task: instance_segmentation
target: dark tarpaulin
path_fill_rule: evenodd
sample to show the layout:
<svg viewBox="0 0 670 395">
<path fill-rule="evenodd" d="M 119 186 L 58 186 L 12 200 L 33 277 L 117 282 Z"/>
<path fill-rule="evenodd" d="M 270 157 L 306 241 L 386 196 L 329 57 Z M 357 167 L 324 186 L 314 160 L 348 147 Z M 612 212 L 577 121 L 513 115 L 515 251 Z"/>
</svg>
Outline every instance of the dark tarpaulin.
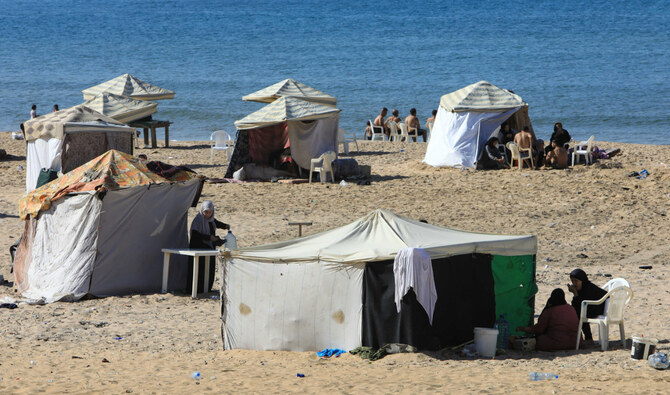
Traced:
<svg viewBox="0 0 670 395">
<path fill-rule="evenodd" d="M 491 267 L 491 255 L 481 254 L 469 254 L 445 258 L 434 259 L 432 263 L 436 288 L 438 296 L 433 317 L 433 326 L 429 324 L 428 315 L 417 301 L 412 290 L 403 298 L 401 312 L 397 313 L 394 297 L 395 286 L 392 261 L 366 263 L 363 283 L 363 306 L 362 345 L 378 348 L 387 343 L 404 343 L 426 350 L 434 350 L 449 346 L 457 345 L 474 338 L 473 327 L 492 327 L 495 320 L 495 301 L 493 277 Z"/>
</svg>

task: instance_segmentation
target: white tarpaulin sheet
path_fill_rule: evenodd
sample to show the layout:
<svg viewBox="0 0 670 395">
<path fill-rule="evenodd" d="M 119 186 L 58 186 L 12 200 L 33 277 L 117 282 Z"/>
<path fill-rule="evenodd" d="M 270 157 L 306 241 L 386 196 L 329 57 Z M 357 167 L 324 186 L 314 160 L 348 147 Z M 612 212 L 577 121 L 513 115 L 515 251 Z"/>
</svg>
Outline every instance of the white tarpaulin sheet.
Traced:
<svg viewBox="0 0 670 395">
<path fill-rule="evenodd" d="M 520 107 L 503 112 L 449 112 L 440 105 L 436 118 L 423 162 L 435 167 L 449 166 L 456 167 L 475 167 L 478 157 L 481 153 L 486 142 L 495 130 Z"/>
<path fill-rule="evenodd" d="M 26 145 L 26 191 L 29 192 L 35 188 L 42 168 L 49 168 L 56 171 L 61 171 L 61 155 L 63 140 L 52 138 L 47 139 L 39 138 L 39 139 L 28 141 Z"/>
<path fill-rule="evenodd" d="M 330 151 L 337 152 L 337 136 L 339 125 L 339 113 L 336 113 L 328 118 L 320 119 L 311 122 L 293 121 L 288 121 L 288 130 L 291 147 L 291 155 L 297 164 L 303 168 L 310 169 L 311 158 L 317 158 L 325 152 Z"/>
<path fill-rule="evenodd" d="M 364 264 L 350 265 L 327 265 L 317 262 L 309 262 L 298 265 L 262 263 L 238 259 L 225 259 L 222 267 L 226 285 L 222 291 L 224 339 L 225 349 L 312 351 L 328 348 L 352 349 L 361 345 L 362 296 L 362 283 Z"/>
<path fill-rule="evenodd" d="M 96 257 L 96 243 L 98 236 L 98 221 L 102 202 L 93 194 L 84 193 L 71 196 L 57 201 L 46 211 L 39 215 L 32 248 L 32 259 L 28 268 L 25 283 L 20 286 L 28 288 L 21 293 L 24 297 L 32 299 L 44 299 L 49 303 L 59 300 L 76 300 L 82 297 L 88 292 L 90 280 Z"/>
</svg>

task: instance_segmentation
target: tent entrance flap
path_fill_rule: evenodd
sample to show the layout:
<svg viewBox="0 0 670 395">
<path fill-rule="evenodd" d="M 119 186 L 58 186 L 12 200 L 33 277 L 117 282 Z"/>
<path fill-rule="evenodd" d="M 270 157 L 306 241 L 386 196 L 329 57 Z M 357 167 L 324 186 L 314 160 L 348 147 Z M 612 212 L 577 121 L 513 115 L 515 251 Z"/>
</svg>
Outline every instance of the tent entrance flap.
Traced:
<svg viewBox="0 0 670 395">
<path fill-rule="evenodd" d="M 495 319 L 495 302 L 493 278 L 491 267 L 491 254 L 467 254 L 432 260 L 433 272 L 438 296 L 431 326 L 426 312 L 416 299 L 412 291 L 403 298 L 401 312 L 397 313 L 394 299 L 395 287 L 392 260 L 366 263 L 363 284 L 363 325 L 362 342 L 363 346 L 380 347 L 386 343 L 400 343 L 409 344 L 422 349 L 434 350 L 448 346 L 458 345 L 473 338 L 473 327 L 492 327 Z"/>
</svg>

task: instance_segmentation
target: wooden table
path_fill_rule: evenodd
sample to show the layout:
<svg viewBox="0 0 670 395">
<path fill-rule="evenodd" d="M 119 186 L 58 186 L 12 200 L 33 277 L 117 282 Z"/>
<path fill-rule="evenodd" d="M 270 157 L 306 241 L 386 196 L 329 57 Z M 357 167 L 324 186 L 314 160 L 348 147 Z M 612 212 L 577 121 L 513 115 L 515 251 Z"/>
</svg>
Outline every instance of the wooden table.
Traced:
<svg viewBox="0 0 670 395">
<path fill-rule="evenodd" d="M 146 121 L 142 121 L 132 122 L 127 125 L 136 128 L 142 128 L 144 132 L 144 145 L 147 146 L 149 145 L 149 129 L 151 132 L 151 148 L 157 148 L 156 128 L 164 127 L 165 131 L 165 147 L 168 148 L 169 146 L 169 126 L 173 123 L 169 121 L 151 120 Z"/>
<path fill-rule="evenodd" d="M 209 292 L 208 286 L 209 274 L 209 269 L 211 257 L 220 255 L 218 250 L 192 249 L 164 249 L 160 250 L 164 253 L 163 274 L 162 285 L 162 293 L 167 293 L 169 266 L 170 254 L 176 254 L 188 256 L 193 256 L 193 265 L 192 298 L 197 298 L 198 273 L 199 269 L 198 267 L 199 257 L 203 256 L 206 257 L 205 264 L 203 288 L 204 286 L 204 292 Z"/>
<path fill-rule="evenodd" d="M 313 223 L 310 221 L 307 221 L 303 222 L 289 222 L 288 225 L 292 226 L 296 226 L 296 224 L 299 228 L 299 237 L 303 236 L 302 235 L 302 226 L 311 226 Z"/>
</svg>

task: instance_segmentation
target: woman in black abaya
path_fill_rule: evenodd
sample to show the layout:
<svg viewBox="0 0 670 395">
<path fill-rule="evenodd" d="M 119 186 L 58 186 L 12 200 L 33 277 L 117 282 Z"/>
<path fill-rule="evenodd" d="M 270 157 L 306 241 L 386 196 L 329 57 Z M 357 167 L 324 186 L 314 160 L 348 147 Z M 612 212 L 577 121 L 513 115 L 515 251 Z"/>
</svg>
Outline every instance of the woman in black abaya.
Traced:
<svg viewBox="0 0 670 395">
<path fill-rule="evenodd" d="M 569 291 L 574 295 L 571 303 L 579 317 L 581 313 L 581 303 L 585 300 L 599 300 L 608 293 L 605 290 L 590 282 L 585 272 L 581 269 L 575 269 L 570 273 L 570 277 L 572 284 L 568 286 Z M 591 305 L 587 307 L 587 312 L 586 316 L 589 318 L 594 318 L 604 313 L 605 303 L 598 305 Z M 585 321 L 582 326 L 582 330 L 584 334 L 584 339 L 587 343 L 593 341 L 590 325 Z"/>
</svg>

